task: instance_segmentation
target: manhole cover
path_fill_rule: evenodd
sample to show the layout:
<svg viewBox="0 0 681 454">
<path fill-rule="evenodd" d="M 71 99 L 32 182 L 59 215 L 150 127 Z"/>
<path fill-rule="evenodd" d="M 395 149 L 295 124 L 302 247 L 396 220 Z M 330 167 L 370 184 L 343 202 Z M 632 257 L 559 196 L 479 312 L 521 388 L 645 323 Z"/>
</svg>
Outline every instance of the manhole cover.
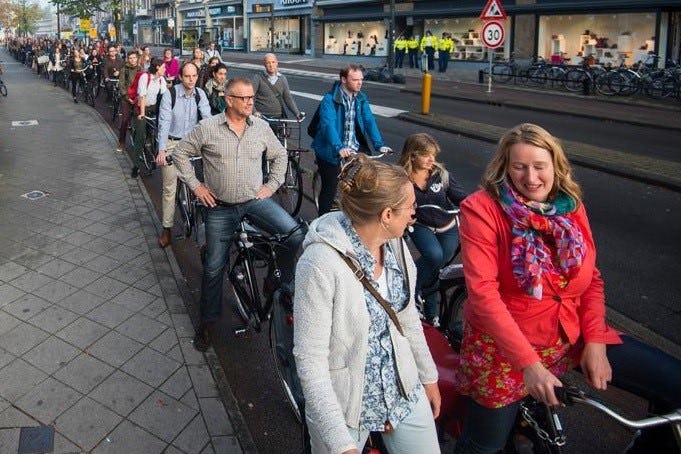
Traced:
<svg viewBox="0 0 681 454">
<path fill-rule="evenodd" d="M 12 121 L 12 125 L 13 127 L 26 126 L 34 126 L 38 125 L 38 121 L 36 120 L 23 120 L 21 121 Z"/>
<path fill-rule="evenodd" d="M 36 200 L 47 196 L 48 194 L 38 190 L 34 190 L 24 194 L 21 196 L 30 200 Z"/>
<path fill-rule="evenodd" d="M 20 437 L 18 450 L 18 454 L 41 453 L 51 453 L 54 449 L 54 426 L 40 426 L 38 427 L 24 427 L 20 429 Z"/>
</svg>

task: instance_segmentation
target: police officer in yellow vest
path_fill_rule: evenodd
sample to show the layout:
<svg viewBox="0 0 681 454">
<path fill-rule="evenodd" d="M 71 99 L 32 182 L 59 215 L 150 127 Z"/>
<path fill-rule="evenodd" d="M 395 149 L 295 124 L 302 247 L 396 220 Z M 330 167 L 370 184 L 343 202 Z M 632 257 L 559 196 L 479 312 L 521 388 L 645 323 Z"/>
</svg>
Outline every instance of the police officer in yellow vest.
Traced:
<svg viewBox="0 0 681 454">
<path fill-rule="evenodd" d="M 403 60 L 407 49 L 408 43 L 407 39 L 401 35 L 395 40 L 394 46 L 395 54 L 395 68 L 403 68 Z"/>
<path fill-rule="evenodd" d="M 434 69 L 434 53 L 438 46 L 438 41 L 437 37 L 433 36 L 431 31 L 429 29 L 421 39 L 420 47 L 421 51 L 426 53 L 427 57 L 427 66 L 429 71 Z"/>
<path fill-rule="evenodd" d="M 418 59 L 419 41 L 412 35 L 408 41 L 407 39 L 407 44 L 409 64 L 409 68 L 418 68 Z"/>
<path fill-rule="evenodd" d="M 448 64 L 450 58 L 450 54 L 454 48 L 454 42 L 451 37 L 450 33 L 443 32 L 442 37 L 439 41 L 438 46 L 438 60 L 439 72 L 446 72 Z"/>
</svg>

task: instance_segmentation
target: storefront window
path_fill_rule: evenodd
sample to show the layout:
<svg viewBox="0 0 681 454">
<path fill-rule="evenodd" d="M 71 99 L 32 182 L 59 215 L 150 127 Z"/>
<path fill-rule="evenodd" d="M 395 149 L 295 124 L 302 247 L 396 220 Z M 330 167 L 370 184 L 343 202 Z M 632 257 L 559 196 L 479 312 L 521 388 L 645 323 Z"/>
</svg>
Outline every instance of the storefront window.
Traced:
<svg viewBox="0 0 681 454">
<path fill-rule="evenodd" d="M 243 17 L 235 17 L 222 20 L 221 22 L 222 26 L 222 33 L 217 43 L 224 49 L 243 49 L 244 45 L 244 36 Z"/>
<path fill-rule="evenodd" d="M 301 48 L 300 45 L 300 20 L 298 17 L 294 18 L 277 17 L 273 18 L 266 18 L 252 19 L 250 23 L 250 30 L 251 36 L 250 51 L 269 51 L 273 43 L 275 52 L 299 52 Z M 270 34 L 270 27 L 273 21 L 274 36 L 272 42 Z"/>
<path fill-rule="evenodd" d="M 655 29 L 656 17 L 654 12 L 617 14 L 566 15 L 544 16 L 540 17 L 538 44 L 538 54 L 549 61 L 558 62 L 563 59 L 572 64 L 579 64 L 586 58 L 592 63 L 619 65 L 623 62 L 628 65 L 641 61 L 645 62 L 654 50 L 656 37 Z"/>
<path fill-rule="evenodd" d="M 372 22 L 334 23 L 329 23 L 325 24 L 325 37 L 324 50 L 325 54 L 344 55 L 387 56 L 388 37 L 386 28 L 384 22 L 380 21 L 374 21 Z"/>
<path fill-rule="evenodd" d="M 429 30 L 436 38 L 441 39 L 443 33 L 447 33 L 451 34 L 454 45 L 454 50 L 450 55 L 451 59 L 475 61 L 483 61 L 488 59 L 488 48 L 482 43 L 481 36 L 483 23 L 476 17 L 474 18 L 455 18 L 424 20 L 424 33 Z M 502 47 L 494 50 L 493 59 L 498 60 L 503 59 L 508 57 L 508 40 L 509 26 L 508 21 L 503 21 L 507 36 L 505 43 L 506 48 Z"/>
</svg>

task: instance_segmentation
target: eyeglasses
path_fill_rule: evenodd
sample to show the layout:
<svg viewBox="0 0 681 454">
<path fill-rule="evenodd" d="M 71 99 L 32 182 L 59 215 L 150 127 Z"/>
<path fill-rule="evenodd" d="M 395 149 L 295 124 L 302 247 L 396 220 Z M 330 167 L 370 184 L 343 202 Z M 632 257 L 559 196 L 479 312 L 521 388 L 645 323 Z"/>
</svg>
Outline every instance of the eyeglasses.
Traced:
<svg viewBox="0 0 681 454">
<path fill-rule="evenodd" d="M 251 101 L 253 101 L 255 97 L 254 95 L 248 96 L 242 96 L 230 95 L 226 95 L 229 97 L 239 99 L 243 102 L 245 103 Z"/>
</svg>

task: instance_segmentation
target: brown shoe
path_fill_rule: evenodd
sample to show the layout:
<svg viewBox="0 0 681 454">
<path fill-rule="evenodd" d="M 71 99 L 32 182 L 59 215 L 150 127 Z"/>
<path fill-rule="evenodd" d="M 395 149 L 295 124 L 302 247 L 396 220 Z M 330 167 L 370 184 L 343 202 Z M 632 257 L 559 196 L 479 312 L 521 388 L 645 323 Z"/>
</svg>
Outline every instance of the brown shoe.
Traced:
<svg viewBox="0 0 681 454">
<path fill-rule="evenodd" d="M 212 344 L 211 333 L 213 327 L 213 323 L 203 322 L 200 327 L 196 332 L 194 339 L 194 345 L 195 349 L 201 352 L 205 352 Z"/>
<path fill-rule="evenodd" d="M 169 228 L 164 228 L 162 233 L 159 239 L 159 245 L 162 249 L 163 248 L 167 247 L 171 242 L 171 229 Z"/>
</svg>

